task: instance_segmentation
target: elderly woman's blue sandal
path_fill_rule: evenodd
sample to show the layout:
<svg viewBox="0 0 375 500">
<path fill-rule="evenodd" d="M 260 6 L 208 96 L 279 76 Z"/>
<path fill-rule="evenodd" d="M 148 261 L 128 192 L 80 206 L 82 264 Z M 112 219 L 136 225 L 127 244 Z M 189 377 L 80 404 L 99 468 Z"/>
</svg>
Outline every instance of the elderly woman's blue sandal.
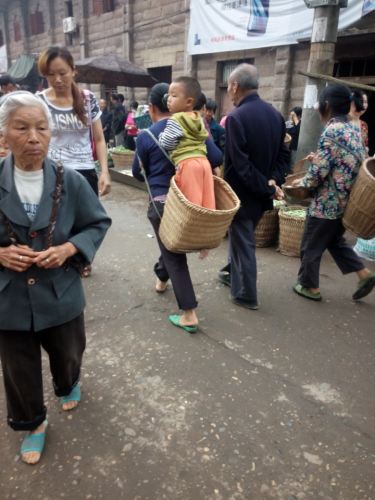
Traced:
<svg viewBox="0 0 375 500">
<path fill-rule="evenodd" d="M 21 448 L 20 453 L 21 451 L 21 457 L 24 462 L 31 464 L 35 464 L 39 461 L 41 456 L 44 449 L 46 436 L 46 430 L 48 426 L 48 422 L 46 419 L 43 423 L 44 427 L 44 431 L 36 434 L 28 434 L 22 442 Z M 39 457 L 37 461 L 33 462 L 29 462 L 23 459 L 22 456 L 26 453 L 38 453 Z"/>
<path fill-rule="evenodd" d="M 77 383 L 73 388 L 69 395 L 60 397 L 59 400 L 61 405 L 63 405 L 70 402 L 75 402 L 79 403 L 81 399 L 81 388 L 79 383 Z M 71 409 L 73 409 L 77 406 L 73 406 L 75 407 Z"/>
<path fill-rule="evenodd" d="M 181 316 L 179 315 L 170 315 L 168 319 L 174 326 L 181 328 L 189 333 L 195 333 L 197 332 L 198 326 L 196 325 L 185 325 L 181 324 L 180 319 L 181 321 Z"/>
</svg>

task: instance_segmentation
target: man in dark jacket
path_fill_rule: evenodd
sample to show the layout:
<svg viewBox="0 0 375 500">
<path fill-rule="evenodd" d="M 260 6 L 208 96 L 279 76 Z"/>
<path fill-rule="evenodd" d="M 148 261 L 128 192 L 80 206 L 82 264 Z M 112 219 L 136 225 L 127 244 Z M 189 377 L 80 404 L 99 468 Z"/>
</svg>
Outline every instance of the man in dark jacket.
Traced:
<svg viewBox="0 0 375 500">
<path fill-rule="evenodd" d="M 225 126 L 226 132 L 226 153 L 224 177 L 240 198 L 241 206 L 233 221 L 229 231 L 229 264 L 220 271 L 219 280 L 231 287 L 232 300 L 235 304 L 251 309 L 258 309 L 257 291 L 256 284 L 257 276 L 255 250 L 255 229 L 264 211 L 272 208 L 274 198 L 283 199 L 283 193 L 274 180 L 280 177 L 279 172 L 283 163 L 282 155 L 285 126 L 282 115 L 269 104 L 262 100 L 257 93 L 258 85 L 258 72 L 254 65 L 240 64 L 230 75 L 228 81 L 228 93 L 236 108 L 228 115 Z"/>
<path fill-rule="evenodd" d="M 108 109 L 107 102 L 105 99 L 100 99 L 99 104 L 100 109 L 101 111 L 101 115 L 100 117 L 102 125 L 104 135 L 106 143 L 107 144 L 109 143 L 111 134 L 112 114 Z"/>
<path fill-rule="evenodd" d="M 111 97 L 111 101 L 113 105 L 112 112 L 112 133 L 115 139 L 115 146 L 124 146 L 125 142 L 124 130 L 125 130 L 126 113 L 125 108 L 123 104 L 124 98 L 121 94 L 112 94 Z"/>
</svg>

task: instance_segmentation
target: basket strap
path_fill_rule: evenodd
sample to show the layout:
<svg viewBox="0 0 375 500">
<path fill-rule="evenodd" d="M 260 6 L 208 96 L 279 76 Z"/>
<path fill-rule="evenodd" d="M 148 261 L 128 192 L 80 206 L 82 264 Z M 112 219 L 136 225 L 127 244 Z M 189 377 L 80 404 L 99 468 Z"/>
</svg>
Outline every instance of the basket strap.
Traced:
<svg viewBox="0 0 375 500">
<path fill-rule="evenodd" d="M 154 135 L 149 129 L 144 129 L 144 132 L 148 134 L 159 148 L 170 163 L 176 168 L 176 166 L 171 159 L 166 151 L 163 147 L 159 142 L 158 140 Z"/>
<path fill-rule="evenodd" d="M 153 198 L 152 195 L 146 172 L 142 162 L 138 154 L 137 155 L 138 161 L 143 175 L 148 192 L 150 199 L 150 200 L 153 205 L 155 211 L 161 220 L 161 218 L 162 218 Z"/>
<path fill-rule="evenodd" d="M 344 149 L 357 159 L 361 164 L 364 158 L 361 157 L 347 146 L 341 143 L 335 139 L 324 135 L 323 138 L 333 143 L 339 147 L 340 148 Z"/>
</svg>

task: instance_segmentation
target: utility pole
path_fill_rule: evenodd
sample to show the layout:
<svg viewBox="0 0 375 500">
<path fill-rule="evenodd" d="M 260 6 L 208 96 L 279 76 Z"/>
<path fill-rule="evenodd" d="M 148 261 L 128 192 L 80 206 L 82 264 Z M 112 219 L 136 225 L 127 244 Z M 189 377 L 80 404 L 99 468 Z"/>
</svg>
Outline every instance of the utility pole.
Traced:
<svg viewBox="0 0 375 500">
<path fill-rule="evenodd" d="M 347 0 L 305 0 L 307 7 L 315 9 L 311 40 L 310 56 L 307 71 L 310 73 L 317 73 L 325 75 L 332 75 L 334 63 L 335 46 L 337 39 L 338 27 L 340 8 L 347 7 Z M 322 127 L 320 121 L 318 112 L 314 109 L 314 105 L 317 101 L 320 93 L 324 88 L 326 84 L 325 80 L 308 77 L 306 83 L 304 97 L 303 112 L 296 160 L 298 160 L 304 157 L 311 152 L 315 151 Z"/>
</svg>

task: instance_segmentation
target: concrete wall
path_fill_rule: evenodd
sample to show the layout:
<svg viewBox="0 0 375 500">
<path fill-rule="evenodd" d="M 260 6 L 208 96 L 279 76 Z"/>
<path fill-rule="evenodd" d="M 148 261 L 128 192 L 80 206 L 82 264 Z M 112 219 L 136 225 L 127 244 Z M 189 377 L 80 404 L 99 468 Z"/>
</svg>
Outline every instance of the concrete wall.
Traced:
<svg viewBox="0 0 375 500">
<path fill-rule="evenodd" d="M 4 24 L 4 19 L 0 22 L 5 36 L 9 35 L 8 48 L 9 62 L 13 62 L 18 56 L 24 53 L 37 54 L 47 46 L 53 44 L 66 44 L 76 59 L 84 57 L 112 52 L 119 54 L 146 68 L 172 67 L 172 77 L 192 73 L 200 80 L 203 90 L 208 97 L 216 98 L 223 109 L 228 106 L 225 95 L 225 87 L 219 88 L 221 67 L 225 61 L 240 61 L 254 59 L 260 73 L 260 92 L 263 98 L 271 102 L 284 114 L 293 106 L 302 104 L 305 81 L 305 77 L 298 74 L 298 70 L 306 70 L 309 54 L 309 43 L 305 42 L 291 46 L 222 53 L 190 57 L 185 51 L 189 16 L 188 11 L 190 0 L 115 0 L 115 11 L 94 16 L 92 0 L 73 0 L 73 12 L 79 26 L 78 32 L 65 36 L 62 30 L 62 20 L 66 15 L 64 2 L 60 0 L 29 0 L 29 11 L 34 12 L 37 4 L 43 12 L 45 32 L 35 36 L 27 36 L 28 23 L 22 21 L 22 6 L 26 5 L 25 0 L 13 0 L 7 4 L 7 30 Z M 337 57 L 371 55 L 375 33 L 375 12 L 364 18 L 344 33 L 337 46 Z M 141 101 L 147 98 L 147 89 L 138 89 L 133 90 L 120 89 L 129 99 L 134 97 Z M 16 15 L 21 24 L 22 38 L 18 43 L 14 41 L 13 21 Z M 353 43 L 359 32 L 364 33 L 364 42 L 359 44 Z M 93 85 L 93 90 L 99 93 L 102 89 Z"/>
</svg>

